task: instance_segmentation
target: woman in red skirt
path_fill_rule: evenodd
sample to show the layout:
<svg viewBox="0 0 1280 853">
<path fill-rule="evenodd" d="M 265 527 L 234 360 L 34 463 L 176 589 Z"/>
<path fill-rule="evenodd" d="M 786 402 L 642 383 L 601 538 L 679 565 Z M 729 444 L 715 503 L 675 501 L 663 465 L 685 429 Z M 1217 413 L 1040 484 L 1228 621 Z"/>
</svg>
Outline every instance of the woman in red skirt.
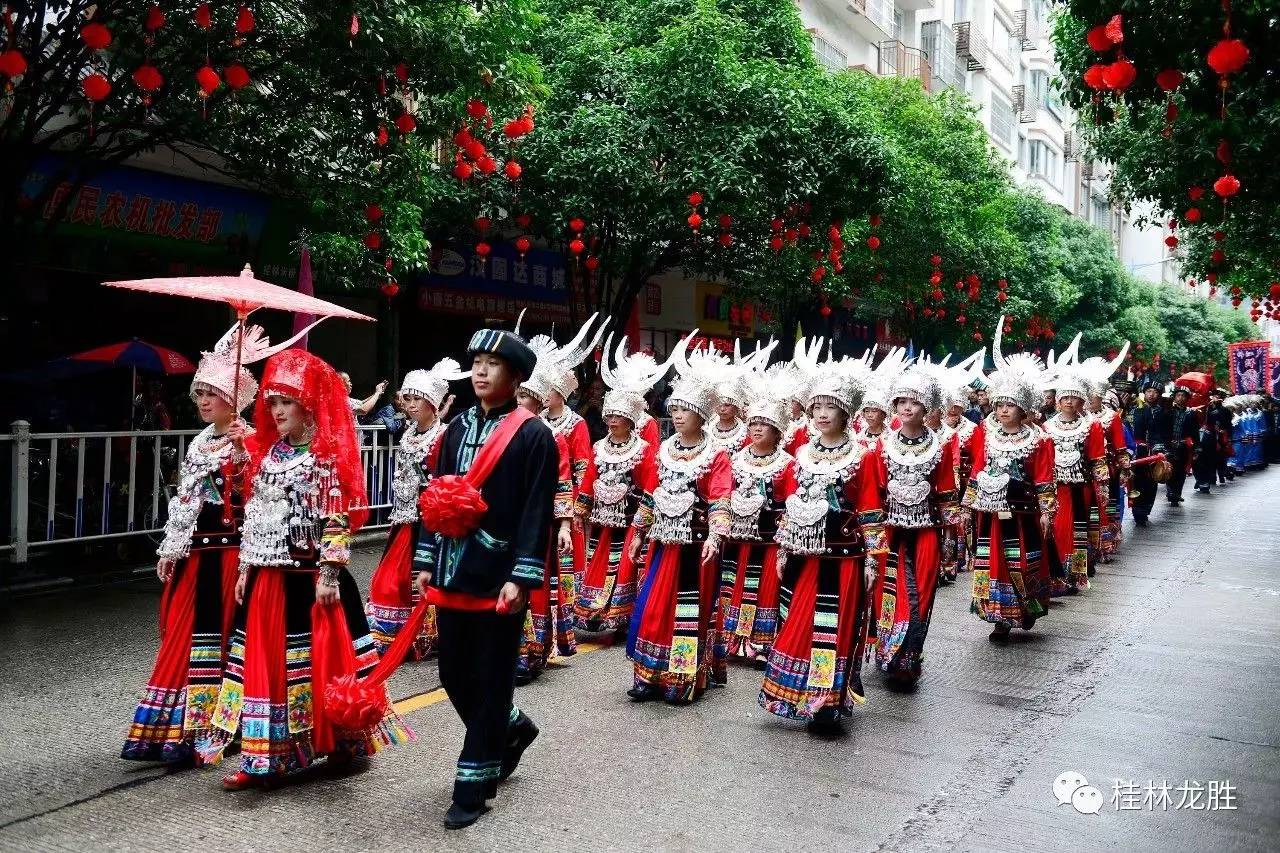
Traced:
<svg viewBox="0 0 1280 853">
<path fill-rule="evenodd" d="M 878 585 L 876 611 L 879 615 L 875 656 L 877 666 L 894 687 L 909 688 L 919 680 L 925 642 L 941 567 L 943 532 L 954 528 L 958 520 L 958 498 L 955 478 L 957 445 L 954 437 L 946 438 L 925 426 L 924 414 L 941 406 L 941 384 L 926 364 L 904 372 L 889 395 L 900 425 L 882 440 L 879 452 L 887 474 L 885 500 L 888 552 L 885 572 Z"/>
<path fill-rule="evenodd" d="M 1106 460 L 1106 440 L 1100 422 L 1083 413 L 1089 390 L 1083 373 L 1064 356 L 1063 361 L 1051 367 L 1056 395 L 1057 412 L 1045 421 L 1043 428 L 1053 440 L 1057 489 L 1057 512 L 1048 551 L 1052 595 L 1074 594 L 1089 587 L 1089 571 L 1095 564 L 1101 548 L 1101 517 L 1107 501 L 1109 471 Z"/>
<path fill-rule="evenodd" d="M 710 683 L 724 683 L 727 671 L 722 649 L 717 649 L 719 558 L 721 545 L 730 528 L 729 499 L 733 483 L 728 455 L 714 447 L 704 427 L 715 408 L 714 378 L 697 373 L 683 357 L 688 338 L 680 342 L 674 356 L 679 375 L 667 404 L 677 433 L 662 443 L 658 453 L 658 482 L 649 501 L 642 502 L 632 525 L 638 530 L 629 547 L 628 557 L 637 560 L 645 537 L 651 540 L 647 551 L 645 579 L 629 626 L 627 652 L 633 663 L 633 686 L 627 693 L 636 701 L 662 699 L 673 704 L 688 704 L 700 697 Z"/>
<path fill-rule="evenodd" d="M 205 760 L 217 761 L 238 729 L 242 739 L 239 768 L 222 780 L 227 790 L 238 790 L 305 769 L 323 755 L 342 765 L 354 755 L 370 755 L 385 745 L 413 738 L 387 702 L 379 720 L 341 721 L 326 707 L 325 690 L 336 677 L 368 675 L 379 659 L 356 583 L 347 569 L 351 537 L 367 518 L 367 500 L 355 429 L 341 379 L 329 365 L 304 350 L 288 350 L 271 357 L 266 366 L 254 416 L 258 430 L 250 444 L 252 484 L 245 510 L 236 596 L 241 605 L 210 735 L 196 745 Z"/>
<path fill-rule="evenodd" d="M 812 734 L 831 735 L 839 732 L 841 716 L 850 716 L 854 705 L 864 702 L 860 671 L 871 618 L 872 595 L 879 557 L 886 551 L 881 492 L 884 475 L 878 456 L 865 450 L 852 436 L 848 424 L 861 390 L 846 366 L 832 364 L 809 390 L 810 442 L 799 449 L 794 463 L 794 481 L 784 484 L 785 514 L 778 528 L 781 627 L 768 657 L 765 678 L 759 694 L 759 705 L 777 716 L 806 721 Z"/>
<path fill-rule="evenodd" d="M 990 641 L 1005 644 L 1014 626 L 1028 630 L 1048 612 L 1049 580 L 1043 549 L 1057 509 L 1053 442 L 1031 419 L 1041 401 L 1044 367 L 1037 357 L 1022 352 L 1005 360 L 1000 350 L 1002 318 L 996 329 L 992 350 L 996 368 L 990 378 L 989 396 L 995 410 L 977 426 L 971 438 L 972 472 L 962 504 L 973 512 L 975 543 L 971 612 L 993 625 Z"/>
<path fill-rule="evenodd" d="M 177 763 L 199 760 L 193 749 L 196 738 L 208 734 L 217 700 L 234 612 L 240 532 L 243 518 L 243 477 L 250 458 L 245 448 L 246 428 L 238 413 L 252 403 L 258 385 L 249 371 L 236 365 L 236 328 L 208 353 L 204 353 L 190 388 L 199 416 L 208 426 L 189 443 L 175 496 L 170 501 L 156 573 L 165 585 L 160 606 L 161 644 L 148 685 L 138 706 L 121 756 L 125 759 Z M 257 327 L 250 327 L 241 351 L 256 354 L 268 344 Z"/>
<path fill-rule="evenodd" d="M 778 366 L 761 375 L 753 373 L 745 386 L 747 430 L 750 443 L 731 457 L 734 485 L 731 501 L 733 521 L 723 562 L 721 603 L 722 617 L 721 642 L 728 655 L 748 659 L 763 667 L 777 632 L 779 580 L 776 570 L 778 547 L 774 539 L 782 509 L 784 483 L 793 482 L 793 457 L 780 447 L 782 432 L 789 420 L 787 394 L 781 383 L 791 383 L 785 367 Z"/>
<path fill-rule="evenodd" d="M 631 524 L 642 497 L 657 488 L 656 441 L 650 443 L 636 430 L 644 416 L 644 394 L 667 370 L 670 362 L 659 365 L 646 353 L 627 354 L 625 336 L 616 350 L 614 368 L 609 365 L 610 338 L 601 361 L 601 376 L 610 390 L 603 397 L 602 412 L 609 433 L 595 444 L 576 502 L 576 517 L 586 532 L 586 568 L 577 594 L 576 613 L 578 627 L 590 633 L 624 632 L 631 618 L 636 596 L 636 562 L 629 554 L 631 540 L 637 535 Z"/>
<path fill-rule="evenodd" d="M 548 539 L 545 569 L 541 586 L 529 590 L 529 601 L 516 669 L 515 683 L 522 686 L 539 677 L 555 654 L 568 655 L 577 651 L 572 619 L 565 618 L 565 584 L 563 560 L 571 555 L 573 546 L 571 528 L 574 500 L 574 488 L 571 471 L 571 453 L 565 434 L 558 434 L 554 436 L 559 462 L 556 488 L 553 500 L 552 532 Z M 549 376 L 557 370 L 554 360 L 557 345 L 547 335 L 537 335 L 528 342 L 536 357 L 536 365 L 531 375 L 516 389 L 516 403 L 536 416 L 540 414 L 551 391 Z"/>
<path fill-rule="evenodd" d="M 411 582 L 411 568 L 418 527 L 418 498 L 434 470 L 440 437 L 446 425 L 445 420 L 453 398 L 448 395 L 448 383 L 469 376 L 454 359 L 445 358 L 428 370 L 412 370 L 405 375 L 399 394 L 408 423 L 397 448 L 392 489 L 391 527 L 382 558 L 372 577 L 366 611 L 371 633 L 381 655 L 391 645 L 407 621 L 420 596 L 416 584 Z M 421 660 L 434 652 L 437 643 L 433 606 L 413 646 L 413 659 Z"/>
</svg>

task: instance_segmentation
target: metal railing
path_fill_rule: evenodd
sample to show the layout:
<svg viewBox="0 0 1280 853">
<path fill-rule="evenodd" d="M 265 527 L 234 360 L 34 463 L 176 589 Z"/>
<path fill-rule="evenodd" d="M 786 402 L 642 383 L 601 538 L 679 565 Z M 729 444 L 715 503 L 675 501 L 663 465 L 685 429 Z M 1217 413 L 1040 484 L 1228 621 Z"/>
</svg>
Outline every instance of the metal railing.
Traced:
<svg viewBox="0 0 1280 853">
<path fill-rule="evenodd" d="M 71 543 L 160 534 L 166 520 L 168 500 L 176 486 L 179 467 L 190 440 L 199 430 L 33 433 L 28 422 L 17 421 L 0 441 L 10 445 L 9 536 L 0 548 L 15 563 L 26 563 L 31 549 Z M 383 425 L 358 426 L 370 506 L 370 527 L 383 526 L 390 506 L 396 444 Z"/>
<path fill-rule="evenodd" d="M 973 30 L 968 21 L 954 23 L 956 51 L 958 57 L 965 60 L 969 71 L 984 70 L 988 62 L 989 50 L 987 41 L 981 32 Z"/>
<path fill-rule="evenodd" d="M 930 21 L 921 26 L 921 43 L 922 51 L 929 63 L 932 78 L 929 90 L 933 92 L 941 91 L 945 87 L 950 87 L 961 91 L 965 90 L 965 69 L 961 67 L 957 57 L 954 32 L 952 28 L 941 21 Z"/>
<path fill-rule="evenodd" d="M 894 34 L 894 3 L 890 0 L 848 0 L 849 7 L 872 23 L 878 29 L 887 35 Z"/>
<path fill-rule="evenodd" d="M 926 93 L 931 90 L 932 75 L 928 58 L 923 51 L 910 47 L 898 40 L 888 40 L 880 43 L 879 74 L 919 79 Z"/>
</svg>

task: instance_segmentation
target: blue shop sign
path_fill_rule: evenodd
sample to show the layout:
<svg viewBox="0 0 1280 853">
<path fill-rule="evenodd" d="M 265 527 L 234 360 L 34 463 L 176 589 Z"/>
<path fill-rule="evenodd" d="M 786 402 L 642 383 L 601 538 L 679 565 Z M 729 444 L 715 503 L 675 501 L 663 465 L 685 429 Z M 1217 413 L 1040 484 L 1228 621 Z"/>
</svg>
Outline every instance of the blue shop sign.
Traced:
<svg viewBox="0 0 1280 853">
<path fill-rule="evenodd" d="M 445 249 L 437 263 L 419 277 L 419 283 L 429 288 L 434 286 L 523 299 L 537 302 L 561 304 L 567 302 L 569 290 L 562 254 L 543 249 L 532 249 L 522 257 L 511 243 L 495 243 L 487 259 L 478 255 L 470 248 L 459 250 Z"/>
</svg>

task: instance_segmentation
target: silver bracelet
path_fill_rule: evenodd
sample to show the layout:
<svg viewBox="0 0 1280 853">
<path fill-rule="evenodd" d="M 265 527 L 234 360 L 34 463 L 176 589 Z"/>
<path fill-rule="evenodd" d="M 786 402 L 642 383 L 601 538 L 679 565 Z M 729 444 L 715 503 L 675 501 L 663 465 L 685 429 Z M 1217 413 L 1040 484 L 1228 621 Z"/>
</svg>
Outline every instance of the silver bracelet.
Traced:
<svg viewBox="0 0 1280 853">
<path fill-rule="evenodd" d="M 332 565 L 326 564 L 320 567 L 318 580 L 318 584 L 327 587 L 337 589 L 339 586 L 339 576 L 340 568 Z"/>
</svg>

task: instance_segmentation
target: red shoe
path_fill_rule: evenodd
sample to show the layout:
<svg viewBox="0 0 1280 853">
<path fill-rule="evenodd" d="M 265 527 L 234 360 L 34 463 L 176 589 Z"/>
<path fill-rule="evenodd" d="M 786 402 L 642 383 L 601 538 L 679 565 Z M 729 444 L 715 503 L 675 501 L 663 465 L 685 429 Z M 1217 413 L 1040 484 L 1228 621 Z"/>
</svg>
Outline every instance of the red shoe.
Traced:
<svg viewBox="0 0 1280 853">
<path fill-rule="evenodd" d="M 265 787 L 264 781 L 257 778 L 253 775 L 243 770 L 240 770 L 223 777 L 222 784 L 225 790 L 230 791 L 238 791 L 256 787 Z"/>
</svg>

